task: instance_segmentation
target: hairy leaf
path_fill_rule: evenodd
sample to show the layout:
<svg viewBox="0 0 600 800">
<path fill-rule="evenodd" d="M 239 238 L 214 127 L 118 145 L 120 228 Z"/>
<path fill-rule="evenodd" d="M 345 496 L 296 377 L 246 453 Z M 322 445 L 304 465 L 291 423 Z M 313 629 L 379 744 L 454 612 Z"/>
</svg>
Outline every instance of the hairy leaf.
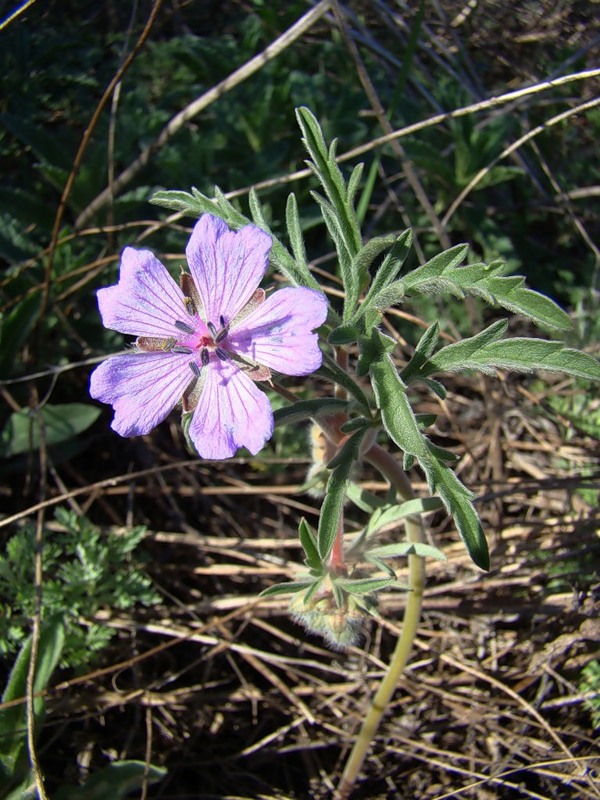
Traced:
<svg viewBox="0 0 600 800">
<path fill-rule="evenodd" d="M 321 416 L 341 411 L 347 408 L 347 401 L 335 398 L 316 398 L 309 400 L 302 400 L 274 411 L 275 425 L 295 423 Z"/>
<path fill-rule="evenodd" d="M 466 248 L 463 253 L 460 246 L 447 251 L 421 267 L 408 274 L 387 289 L 388 294 L 377 299 L 378 307 L 383 308 L 400 301 L 405 296 L 415 292 L 429 294 L 451 294 L 459 298 L 469 294 L 481 297 L 487 304 L 499 306 L 528 318 L 538 324 L 557 330 L 570 330 L 572 324 L 567 314 L 551 299 L 526 287 L 524 278 L 520 276 L 502 276 L 503 265 L 497 262 L 489 265 L 481 264 L 474 264 L 462 267 L 458 266 L 466 254 Z M 453 258 L 448 257 L 445 262 L 439 256 L 454 254 Z"/>
<path fill-rule="evenodd" d="M 430 491 L 440 496 L 447 510 L 453 517 L 458 530 L 474 562 L 484 569 L 489 569 L 489 553 L 479 518 L 472 503 L 472 495 L 459 480 L 451 469 L 440 460 L 434 448 L 420 430 L 406 393 L 406 386 L 398 374 L 390 358 L 386 356 L 382 361 L 372 365 L 371 372 L 378 407 L 381 413 L 383 424 L 392 439 L 404 453 L 417 458 L 426 475 Z"/>
<path fill-rule="evenodd" d="M 332 549 L 338 530 L 338 525 L 349 483 L 352 469 L 359 456 L 361 443 L 366 431 L 362 430 L 355 433 L 345 444 L 330 464 L 332 471 L 327 484 L 326 493 L 321 510 L 318 533 L 318 549 L 322 560 L 326 561 Z"/>
<path fill-rule="evenodd" d="M 409 555 L 416 555 L 422 557 L 428 557 L 440 560 L 448 560 L 442 551 L 435 547 L 425 543 L 403 542 L 399 542 L 391 544 L 379 546 L 369 550 L 365 555 L 368 559 L 372 558 L 381 559 L 385 558 L 406 557 Z"/>
</svg>

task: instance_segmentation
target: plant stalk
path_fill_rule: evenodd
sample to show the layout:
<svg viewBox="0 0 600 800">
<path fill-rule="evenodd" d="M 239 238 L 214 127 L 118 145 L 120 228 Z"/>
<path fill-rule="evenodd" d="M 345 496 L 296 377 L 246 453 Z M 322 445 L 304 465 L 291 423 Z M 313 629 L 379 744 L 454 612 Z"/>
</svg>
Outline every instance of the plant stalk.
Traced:
<svg viewBox="0 0 600 800">
<path fill-rule="evenodd" d="M 404 613 L 402 630 L 393 653 L 388 670 L 373 699 L 354 744 L 335 795 L 336 800 L 345 800 L 349 798 L 383 716 L 396 688 L 399 679 L 407 664 L 416 635 L 420 619 L 425 581 L 425 562 L 423 557 L 411 554 L 408 558 L 410 588 Z M 394 457 L 378 445 L 374 444 L 367 452 L 364 457 L 394 486 L 399 497 L 404 501 L 412 499 L 414 495 L 408 478 Z M 405 524 L 408 542 L 423 543 L 425 539 L 423 523 L 420 517 L 408 517 Z"/>
</svg>

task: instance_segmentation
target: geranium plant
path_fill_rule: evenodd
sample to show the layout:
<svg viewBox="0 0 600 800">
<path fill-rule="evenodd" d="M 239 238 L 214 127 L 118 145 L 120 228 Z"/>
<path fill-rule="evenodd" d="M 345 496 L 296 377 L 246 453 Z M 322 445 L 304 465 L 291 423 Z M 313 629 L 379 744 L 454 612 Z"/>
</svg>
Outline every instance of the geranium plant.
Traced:
<svg viewBox="0 0 600 800">
<path fill-rule="evenodd" d="M 298 530 L 305 557 L 305 569 L 295 581 L 270 587 L 264 594 L 291 594 L 291 615 L 338 650 L 359 642 L 364 621 L 377 611 L 377 591 L 399 584 L 395 569 L 408 559 L 408 583 L 403 626 L 390 666 L 358 735 L 338 791 L 339 799 L 349 796 L 378 725 L 408 659 L 420 618 L 427 558 L 445 558 L 426 538 L 422 514 L 445 507 L 476 566 L 488 570 L 491 558 L 472 494 L 454 472 L 455 455 L 432 442 L 427 432 L 436 419 L 415 409 L 411 390 L 417 383 L 442 399 L 446 394 L 441 375 L 458 371 L 554 371 L 589 380 L 600 381 L 598 359 L 549 338 L 506 338 L 507 322 L 503 317 L 473 336 L 441 346 L 439 325 L 435 322 L 422 335 L 409 361 L 398 359 L 395 339 L 381 329 L 384 312 L 422 293 L 461 298 L 473 294 L 493 308 L 505 309 L 553 331 L 569 330 L 569 316 L 550 299 L 527 288 L 522 277 L 505 275 L 502 263 L 470 263 L 467 244 L 450 248 L 409 272 L 404 265 L 411 246 L 411 231 L 363 240 L 355 208 L 363 165 L 356 166 L 346 182 L 336 162 L 335 143 L 327 147 L 318 122 L 306 107 L 296 110 L 311 168 L 323 191 L 312 193 L 337 252 L 337 265 L 344 290 L 342 302 L 330 304 L 308 265 L 296 199 L 291 193 L 286 208 L 288 247 L 271 233 L 256 194 L 250 194 L 251 220 L 239 212 L 218 189 L 212 199 L 195 190 L 158 192 L 153 202 L 198 219 L 187 247 L 188 270 L 182 271 L 179 286 L 151 252 L 129 248 L 123 252 L 119 283 L 98 293 L 104 325 L 137 337 L 133 352 L 109 358 L 91 376 L 91 396 L 115 406 L 114 430 L 126 437 L 150 432 L 181 401 L 184 429 L 191 447 L 203 458 L 228 458 L 243 446 L 257 454 L 277 426 L 308 420 L 313 427 L 313 466 L 310 473 L 310 490 L 323 495 L 317 530 L 302 519 Z M 303 401 L 277 382 L 277 373 L 300 376 L 314 373 L 320 377 L 318 395 Z M 386 499 L 357 491 L 356 476 L 365 462 L 383 474 L 391 487 Z M 345 536 L 344 507 L 350 501 L 369 512 L 369 521 L 359 535 Z M 270 264 L 291 286 L 270 292 L 259 286 Z M 408 474 L 415 465 L 425 476 L 430 494 L 415 498 Z M 393 523 L 403 523 L 404 539 L 381 545 L 376 533 Z M 267 396 L 259 386 L 280 392 L 290 403 L 273 414 Z"/>
</svg>

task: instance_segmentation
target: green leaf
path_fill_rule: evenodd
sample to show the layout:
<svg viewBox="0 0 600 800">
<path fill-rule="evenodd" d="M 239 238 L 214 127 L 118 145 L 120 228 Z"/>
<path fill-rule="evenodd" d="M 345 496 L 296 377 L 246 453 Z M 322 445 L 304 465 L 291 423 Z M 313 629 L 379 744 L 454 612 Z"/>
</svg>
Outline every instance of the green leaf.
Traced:
<svg viewBox="0 0 600 800">
<path fill-rule="evenodd" d="M 367 430 L 362 430 L 357 432 L 349 439 L 345 443 L 340 451 L 330 463 L 332 471 L 328 481 L 319 519 L 318 540 L 318 549 L 322 562 L 326 561 L 332 549 L 338 530 L 338 524 L 348 488 L 352 469 L 360 454 L 360 445 Z"/>
<path fill-rule="evenodd" d="M 406 285 L 402 279 L 391 284 L 374 297 L 371 304 L 376 311 L 382 312 L 394 306 L 403 303 L 406 293 Z"/>
<path fill-rule="evenodd" d="M 435 547 L 425 543 L 400 542 L 391 544 L 379 546 L 369 550 L 365 555 L 368 559 L 373 558 L 379 559 L 401 557 L 406 557 L 410 555 L 416 555 L 422 557 L 428 557 L 440 560 L 448 560 L 442 551 Z"/>
<path fill-rule="evenodd" d="M 0 118 L 0 124 L 8 130 L 24 144 L 28 146 L 43 163 L 59 167 L 65 178 L 71 167 L 73 156 L 62 144 L 63 139 L 44 126 L 29 121 L 20 115 L 1 113 Z"/>
<path fill-rule="evenodd" d="M 296 116 L 303 135 L 303 141 L 311 158 L 307 163 L 322 184 L 327 200 L 315 192 L 311 193 L 320 206 L 323 217 L 336 246 L 345 291 L 344 302 L 344 322 L 354 311 L 361 287 L 360 275 L 353 260 L 361 248 L 362 243 L 359 225 L 353 206 L 353 199 L 360 177 L 360 170 L 356 167 L 352 175 L 350 184 L 347 189 L 336 159 L 335 141 L 327 148 L 319 123 L 307 107 L 296 108 Z"/>
<path fill-rule="evenodd" d="M 440 336 L 439 331 L 439 325 L 436 321 L 424 332 L 415 349 L 413 356 L 401 373 L 403 380 L 407 383 L 416 376 L 419 375 L 421 370 L 434 351 L 439 341 Z"/>
<path fill-rule="evenodd" d="M 306 520 L 302 518 L 299 524 L 299 534 L 300 542 L 306 556 L 305 563 L 310 569 L 318 571 L 322 568 L 322 564 L 318 549 L 316 535 Z"/>
<path fill-rule="evenodd" d="M 374 261 L 378 256 L 397 242 L 398 238 L 396 234 L 389 234 L 372 238 L 365 244 L 360 249 L 353 259 L 353 268 L 358 276 L 358 282 L 361 287 L 365 285 L 371 267 Z"/>
<path fill-rule="evenodd" d="M 428 378 L 424 380 L 424 384 L 438 397 L 442 400 L 445 400 L 447 396 L 447 392 L 444 386 L 438 381 L 433 379 Z"/>
<path fill-rule="evenodd" d="M 415 415 L 420 429 L 423 430 L 435 424 L 438 415 L 434 414 L 426 413 L 416 413 Z"/>
<path fill-rule="evenodd" d="M 354 343 L 357 341 L 361 333 L 360 329 L 354 325 L 342 325 L 333 329 L 328 336 L 328 342 L 334 346 L 343 345 Z"/>
<path fill-rule="evenodd" d="M 315 374 L 341 386 L 348 391 L 363 408 L 370 412 L 370 406 L 369 401 L 361 386 L 355 381 L 350 376 L 345 370 L 341 369 L 334 359 L 324 353 L 322 366 L 317 370 Z"/>
<path fill-rule="evenodd" d="M 286 222 L 292 253 L 298 268 L 302 273 L 310 274 L 306 254 L 297 202 L 295 195 L 292 192 L 288 197 L 286 205 Z"/>
<path fill-rule="evenodd" d="M 26 749 L 27 736 L 26 731 L 26 708 L 24 703 L 0 709 L 0 758 L 9 773 L 13 773 L 15 766 Z M 42 693 L 47 689 L 50 679 L 60 659 L 65 640 L 64 626 L 61 619 L 53 618 L 43 625 L 40 637 L 33 690 L 35 694 Z M 31 656 L 31 638 L 30 636 L 19 653 L 13 666 L 2 699 L 3 704 L 24 698 L 26 694 L 27 678 Z M 36 730 L 41 723 L 45 712 L 45 700 L 38 696 L 33 702 Z"/>
<path fill-rule="evenodd" d="M 362 510 L 369 514 L 373 513 L 374 509 L 382 508 L 388 504 L 385 499 L 367 490 L 362 488 L 358 484 L 350 483 L 347 494 L 349 500 Z"/>
<path fill-rule="evenodd" d="M 364 163 L 358 163 L 353 169 L 348 181 L 347 192 L 347 201 L 350 207 L 354 207 L 355 200 L 357 192 L 360 186 L 360 183 L 364 169 Z"/>
<path fill-rule="evenodd" d="M 340 425 L 340 431 L 345 434 L 349 434 L 361 429 L 373 427 L 373 420 L 365 417 L 355 417 Z"/>
<path fill-rule="evenodd" d="M 455 353 L 454 360 L 458 364 L 462 358 L 468 358 L 482 347 L 501 338 L 505 334 L 508 324 L 506 320 L 501 320 L 496 322 L 476 335 L 447 346 L 443 348 L 434 356 L 433 351 L 439 339 L 439 330 L 436 323 L 429 328 L 423 336 L 417 347 L 413 356 L 401 373 L 402 379 L 407 382 L 422 379 L 437 371 L 445 371 L 432 369 L 432 365 L 437 357 L 445 353 L 449 353 L 448 364 L 453 363 L 450 355 Z M 433 334 L 437 334 L 433 342 Z M 449 367 L 446 371 L 453 368 Z"/>
<path fill-rule="evenodd" d="M 288 406 L 275 410 L 274 415 L 275 425 L 288 424 L 293 424 L 325 415 L 330 415 L 347 409 L 348 405 L 347 401 L 336 398 L 318 398 L 314 399 L 298 401 Z"/>
<path fill-rule="evenodd" d="M 399 301 L 405 296 L 414 292 L 430 294 L 441 294 L 448 293 L 460 298 L 468 294 L 479 296 L 488 304 L 502 307 L 514 313 L 520 314 L 543 326 L 558 330 L 569 330 L 572 326 L 569 316 L 551 299 L 526 287 L 524 278 L 520 276 L 505 276 L 501 274 L 504 268 L 502 263 L 497 262 L 487 265 L 479 263 L 457 268 L 466 254 L 466 245 L 461 245 L 437 256 L 426 264 L 409 273 L 402 279 L 389 287 L 390 295 L 395 293 Z"/>
<path fill-rule="evenodd" d="M 38 800 L 39 796 L 36 785 L 33 770 L 25 768 L 23 774 L 24 778 L 20 775 L 16 786 L 14 781 L 2 783 L 1 789 L 8 790 L 7 794 L 2 793 L 2 800 Z"/>
<path fill-rule="evenodd" d="M 354 310 L 357 302 L 360 290 L 359 277 L 353 263 L 352 252 L 349 248 L 346 239 L 346 233 L 339 218 L 331 204 L 314 191 L 310 193 L 320 206 L 321 213 L 334 244 L 338 255 L 338 260 L 344 291 L 344 310 L 342 318 L 345 322 Z"/>
<path fill-rule="evenodd" d="M 460 481 L 452 470 L 444 464 L 432 459 L 428 464 L 422 464 L 428 480 L 431 491 L 437 493 L 442 499 L 447 510 L 453 517 L 459 533 L 468 550 L 470 556 L 476 565 L 485 570 L 489 570 L 490 562 L 488 547 L 479 517 L 472 503 L 473 495 Z"/>
<path fill-rule="evenodd" d="M 454 464 L 461 458 L 456 454 L 429 441 L 428 442 L 428 446 L 431 454 L 433 454 L 437 460 L 443 462 L 443 463 Z"/>
<path fill-rule="evenodd" d="M 404 452 L 416 456 L 421 462 L 429 460 L 429 451 L 426 438 L 421 431 L 406 393 L 407 388 L 398 374 L 390 357 L 386 355 L 382 360 L 371 364 L 371 376 L 378 409 L 379 408 L 384 426 L 394 441 Z"/>
<path fill-rule="evenodd" d="M 314 581 L 292 581 L 283 583 L 275 584 L 261 591 L 259 597 L 275 596 L 283 594 L 297 593 L 312 586 Z"/>
<path fill-rule="evenodd" d="M 529 372 L 540 370 L 562 373 L 589 380 L 600 381 L 600 363 L 597 358 L 584 352 L 568 348 L 561 342 L 522 337 L 498 340 L 507 326 L 502 322 L 498 322 L 475 336 L 445 347 L 429 358 L 419 369 L 419 376 L 427 377 L 435 373 L 471 369 L 493 374 L 496 369 L 521 372 Z M 410 374 L 411 362 L 406 367 Z"/>
<path fill-rule="evenodd" d="M 89 428 L 95 421 L 101 413 L 101 409 L 90 404 L 74 403 L 67 404 L 46 405 L 34 415 L 29 411 L 14 412 L 9 418 L 0 436 L 0 458 L 6 458 L 38 448 L 40 443 L 40 414 L 43 419 L 46 439 L 46 443 L 50 446 L 68 441 Z"/>
<path fill-rule="evenodd" d="M 355 324 L 372 309 L 377 307 L 375 303 L 377 298 L 394 279 L 402 267 L 412 245 L 412 231 L 409 229 L 402 232 L 395 240 L 390 251 L 373 277 L 372 283 L 366 296 L 351 320 L 351 324 Z"/>
<path fill-rule="evenodd" d="M 394 524 L 407 517 L 438 510 L 442 507 L 442 501 L 435 497 L 429 497 L 427 498 L 417 498 L 395 505 L 384 507 L 375 511 L 372 516 L 367 525 L 366 531 L 368 536 L 370 536 L 379 530 Z"/>
<path fill-rule="evenodd" d="M 484 569 L 489 569 L 489 553 L 479 518 L 471 501 L 473 496 L 459 480 L 451 469 L 438 459 L 436 452 L 426 437 L 421 433 L 414 413 L 406 395 L 406 388 L 388 355 L 385 359 L 372 365 L 371 370 L 374 391 L 384 426 L 391 438 L 404 453 L 417 458 L 426 475 L 431 492 L 440 496 L 447 510 L 453 517 L 459 533 L 466 545 L 471 557 L 477 565 Z"/>
<path fill-rule="evenodd" d="M 439 331 L 439 325 L 436 321 L 424 332 L 416 346 L 415 353 L 426 358 L 430 356 L 435 350 L 439 341 L 440 336 Z"/>
<path fill-rule="evenodd" d="M 389 335 L 383 334 L 379 328 L 373 327 L 366 335 L 359 337 L 358 345 L 359 347 L 359 357 L 356 369 L 357 375 L 361 377 L 365 376 L 370 370 L 372 363 L 379 361 L 388 353 L 390 353 L 396 348 L 396 342 Z"/>
<path fill-rule="evenodd" d="M 381 590 L 393 584 L 398 583 L 395 577 L 389 577 L 385 578 L 344 579 L 335 579 L 335 585 L 339 587 L 350 594 L 357 595 L 363 595 L 373 593 Z"/>
<path fill-rule="evenodd" d="M 345 231 L 345 236 L 351 255 L 357 253 L 361 246 L 361 238 L 357 220 L 342 174 L 337 164 L 335 149 L 335 141 L 327 148 L 319 123 L 310 110 L 305 107 L 298 107 L 296 111 L 297 120 L 303 134 L 303 142 L 312 160 L 309 165 L 319 179 L 332 206 L 335 210 Z"/>
<path fill-rule="evenodd" d="M 252 188 L 249 193 L 249 206 L 253 223 L 272 236 L 269 224 L 266 218 L 261 204 L 258 198 L 258 196 L 254 188 Z"/>
<path fill-rule="evenodd" d="M 221 217 L 217 204 L 205 196 L 199 193 L 200 197 L 198 198 L 188 192 L 172 190 L 161 190 L 154 193 L 149 201 L 151 204 L 181 213 L 187 216 L 198 217 L 205 212 L 209 212 L 217 216 Z"/>
<path fill-rule="evenodd" d="M 15 364 L 20 364 L 19 354 L 33 329 L 39 316 L 41 305 L 41 295 L 39 291 L 35 291 L 19 303 L 2 321 L 0 332 L 0 378 L 9 378 L 15 373 Z"/>
<path fill-rule="evenodd" d="M 451 272 L 459 265 L 463 262 L 467 255 L 469 247 L 467 244 L 459 244 L 437 255 L 423 265 L 408 273 L 403 279 L 404 284 L 407 291 L 416 287 L 427 283 L 445 274 Z"/>
<path fill-rule="evenodd" d="M 167 773 L 167 769 L 140 761 L 127 760 L 129 761 L 117 761 L 91 775 L 82 786 L 74 787 L 61 787 L 55 795 L 55 800 L 109 800 L 122 800 L 132 792 L 140 789 L 146 782 L 150 784 L 156 783 L 164 778 Z"/>
</svg>

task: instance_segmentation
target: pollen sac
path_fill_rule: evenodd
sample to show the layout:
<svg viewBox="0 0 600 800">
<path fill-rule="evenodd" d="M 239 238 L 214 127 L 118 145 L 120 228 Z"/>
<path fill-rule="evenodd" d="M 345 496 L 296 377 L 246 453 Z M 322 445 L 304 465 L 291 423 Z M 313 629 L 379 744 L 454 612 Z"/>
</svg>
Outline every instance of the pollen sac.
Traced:
<svg viewBox="0 0 600 800">
<path fill-rule="evenodd" d="M 216 340 L 218 334 L 217 330 L 214 324 L 210 321 L 208 323 L 207 321 L 207 326 L 211 335 L 216 342 Z"/>
<path fill-rule="evenodd" d="M 229 332 L 229 327 L 227 326 L 222 326 L 222 327 L 220 331 L 216 336 L 214 340 L 217 345 L 221 342 L 228 336 Z M 223 317 L 221 317 L 221 320 L 223 320 Z"/>
<path fill-rule="evenodd" d="M 188 335 L 193 335 L 195 331 L 194 332 L 194 328 L 185 322 L 184 321 L 176 320 L 174 323 L 175 327 L 182 332 Z"/>
<path fill-rule="evenodd" d="M 191 297 L 186 296 L 184 299 L 184 303 L 186 310 L 190 316 L 195 316 L 196 312 L 196 307 L 194 302 Z"/>
</svg>

